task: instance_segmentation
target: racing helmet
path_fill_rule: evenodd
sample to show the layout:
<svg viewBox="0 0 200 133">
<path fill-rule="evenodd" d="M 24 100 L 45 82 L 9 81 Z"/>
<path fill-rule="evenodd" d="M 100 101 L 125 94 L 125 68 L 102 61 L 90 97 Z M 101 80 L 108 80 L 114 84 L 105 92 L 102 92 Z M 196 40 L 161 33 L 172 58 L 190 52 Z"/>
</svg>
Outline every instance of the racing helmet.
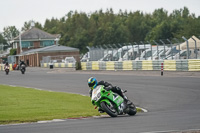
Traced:
<svg viewBox="0 0 200 133">
<path fill-rule="evenodd" d="M 97 82 L 96 78 L 92 77 L 91 76 L 88 80 L 88 85 L 91 89 L 95 89 L 96 85 L 97 87 Z"/>
</svg>

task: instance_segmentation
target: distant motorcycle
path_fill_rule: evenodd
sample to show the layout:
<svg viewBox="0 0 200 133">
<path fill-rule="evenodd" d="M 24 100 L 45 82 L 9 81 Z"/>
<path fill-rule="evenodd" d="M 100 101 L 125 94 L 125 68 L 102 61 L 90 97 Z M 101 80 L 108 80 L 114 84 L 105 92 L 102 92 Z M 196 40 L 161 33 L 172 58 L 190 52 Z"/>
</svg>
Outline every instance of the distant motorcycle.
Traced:
<svg viewBox="0 0 200 133">
<path fill-rule="evenodd" d="M 92 104 L 95 105 L 112 117 L 117 117 L 119 115 L 127 114 L 132 116 L 136 114 L 137 112 L 135 105 L 133 103 L 129 104 L 125 103 L 124 99 L 119 95 L 115 93 L 110 90 L 110 91 L 105 90 L 103 85 L 100 85 L 96 87 L 97 88 L 93 90 L 91 100 Z"/>
<path fill-rule="evenodd" d="M 21 73 L 24 74 L 25 74 L 26 68 L 26 67 L 23 63 L 21 66 Z"/>
<path fill-rule="evenodd" d="M 6 74 L 7 76 L 9 73 L 10 66 L 9 68 L 9 66 L 5 66 L 5 69 L 4 67 Z"/>
</svg>

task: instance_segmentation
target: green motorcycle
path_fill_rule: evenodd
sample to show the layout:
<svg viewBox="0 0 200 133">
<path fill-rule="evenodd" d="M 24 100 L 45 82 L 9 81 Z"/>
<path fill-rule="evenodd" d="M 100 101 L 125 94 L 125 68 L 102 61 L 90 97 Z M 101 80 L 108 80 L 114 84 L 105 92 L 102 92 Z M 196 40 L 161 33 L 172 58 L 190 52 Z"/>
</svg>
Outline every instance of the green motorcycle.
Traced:
<svg viewBox="0 0 200 133">
<path fill-rule="evenodd" d="M 119 115 L 127 114 L 132 116 L 136 114 L 137 112 L 135 105 L 133 103 L 129 104 L 127 104 L 121 96 L 115 93 L 110 90 L 110 91 L 105 90 L 103 85 L 99 85 L 93 90 L 92 94 L 91 101 L 94 106 L 95 104 L 97 109 L 97 107 L 105 112 L 110 116 L 113 117 L 117 117 Z"/>
</svg>

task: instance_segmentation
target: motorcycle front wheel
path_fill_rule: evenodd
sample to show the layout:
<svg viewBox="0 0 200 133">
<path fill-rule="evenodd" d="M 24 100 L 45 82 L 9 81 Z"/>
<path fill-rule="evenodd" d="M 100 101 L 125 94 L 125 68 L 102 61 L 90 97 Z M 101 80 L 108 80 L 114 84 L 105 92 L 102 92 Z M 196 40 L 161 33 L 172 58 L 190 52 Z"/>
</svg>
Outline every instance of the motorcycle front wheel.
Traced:
<svg viewBox="0 0 200 133">
<path fill-rule="evenodd" d="M 110 105 L 105 102 L 101 102 L 101 107 L 106 113 L 112 117 L 117 117 L 117 113 L 118 114 L 115 108 L 113 106 L 111 102 L 111 105 Z"/>
</svg>

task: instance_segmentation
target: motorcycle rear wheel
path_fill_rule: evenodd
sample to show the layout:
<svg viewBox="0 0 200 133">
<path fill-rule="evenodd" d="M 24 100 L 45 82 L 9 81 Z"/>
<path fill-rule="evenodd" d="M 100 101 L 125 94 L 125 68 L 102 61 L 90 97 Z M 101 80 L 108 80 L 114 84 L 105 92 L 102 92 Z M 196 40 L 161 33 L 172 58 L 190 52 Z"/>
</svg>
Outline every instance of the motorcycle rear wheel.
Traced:
<svg viewBox="0 0 200 133">
<path fill-rule="evenodd" d="M 8 75 L 9 71 L 10 70 L 6 70 L 6 75 Z"/>
<path fill-rule="evenodd" d="M 103 110 L 105 111 L 107 114 L 110 115 L 111 117 L 117 117 L 117 115 L 118 114 L 115 108 L 113 108 L 113 105 L 110 106 L 110 105 L 107 104 L 106 102 L 101 102 L 101 106 Z M 111 103 L 112 104 L 112 103 Z"/>
<path fill-rule="evenodd" d="M 26 72 L 23 70 L 20 72 L 23 74 Z"/>
<path fill-rule="evenodd" d="M 129 105 L 129 110 L 127 114 L 131 116 L 135 115 L 137 112 L 137 110 L 134 104 L 130 104 L 132 105 Z"/>
</svg>

